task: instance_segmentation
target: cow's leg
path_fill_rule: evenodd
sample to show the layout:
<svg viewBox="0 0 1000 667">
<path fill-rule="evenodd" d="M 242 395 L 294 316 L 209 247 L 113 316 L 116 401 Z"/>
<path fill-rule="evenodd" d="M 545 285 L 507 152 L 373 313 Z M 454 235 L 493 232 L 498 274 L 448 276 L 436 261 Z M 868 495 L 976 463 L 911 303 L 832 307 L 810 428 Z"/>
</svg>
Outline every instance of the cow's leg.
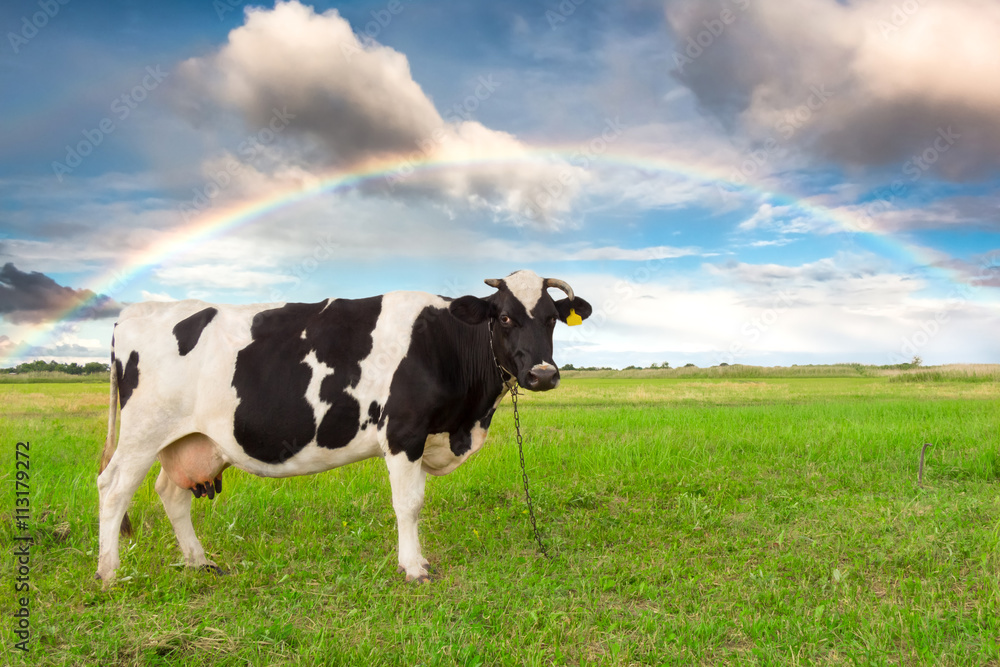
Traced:
<svg viewBox="0 0 1000 667">
<path fill-rule="evenodd" d="M 419 459 L 414 462 L 409 460 L 405 452 L 394 454 L 388 454 L 385 458 L 389 473 L 393 505 L 396 515 L 399 541 L 398 554 L 400 571 L 406 572 L 406 580 L 429 581 L 428 563 L 422 556 L 418 533 L 418 521 L 420 512 L 423 506 L 426 474 Z"/>
<path fill-rule="evenodd" d="M 105 587 L 114 579 L 116 571 L 120 565 L 119 546 L 119 532 L 123 518 L 134 494 L 155 460 L 155 447 L 143 452 L 140 448 L 130 448 L 126 442 L 120 442 L 118 449 L 106 468 L 98 477 L 99 499 L 99 557 L 97 577 L 105 582 Z"/>
<path fill-rule="evenodd" d="M 155 485 L 156 490 L 164 506 L 166 513 L 172 524 L 181 551 L 188 566 L 197 567 L 205 567 L 218 571 L 218 566 L 211 560 L 206 557 L 204 550 L 195 533 L 191 517 L 191 508 L 193 497 L 189 489 L 182 488 L 173 482 L 167 473 L 166 469 L 161 469 Z"/>
</svg>

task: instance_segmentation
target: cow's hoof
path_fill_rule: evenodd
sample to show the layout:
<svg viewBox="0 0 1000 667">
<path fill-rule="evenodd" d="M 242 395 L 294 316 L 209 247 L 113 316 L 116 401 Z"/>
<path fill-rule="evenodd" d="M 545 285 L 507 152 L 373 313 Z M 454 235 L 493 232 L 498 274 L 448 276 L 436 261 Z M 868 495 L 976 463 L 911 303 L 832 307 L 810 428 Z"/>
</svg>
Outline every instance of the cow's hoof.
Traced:
<svg viewBox="0 0 1000 667">
<path fill-rule="evenodd" d="M 228 573 L 224 570 L 218 566 L 214 564 L 206 564 L 199 567 L 201 571 L 208 572 L 216 576 L 226 576 Z"/>
<path fill-rule="evenodd" d="M 100 573 L 95 573 L 94 578 L 96 580 L 101 581 L 102 579 L 102 575 L 101 577 Z"/>
<path fill-rule="evenodd" d="M 412 575 L 406 574 L 405 579 L 406 582 L 423 583 L 429 583 L 431 580 L 431 576 L 432 572 L 430 567 L 425 564 L 424 569 L 426 573 L 415 577 Z M 397 569 L 397 573 L 405 574 L 405 568 L 400 565 Z"/>
</svg>

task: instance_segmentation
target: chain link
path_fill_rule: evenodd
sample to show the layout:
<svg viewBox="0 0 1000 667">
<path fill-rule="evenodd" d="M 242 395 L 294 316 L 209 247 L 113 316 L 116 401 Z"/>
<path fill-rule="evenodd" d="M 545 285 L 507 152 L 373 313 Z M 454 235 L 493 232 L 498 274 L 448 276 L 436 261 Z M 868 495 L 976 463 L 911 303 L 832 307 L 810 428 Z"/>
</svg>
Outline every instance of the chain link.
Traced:
<svg viewBox="0 0 1000 667">
<path fill-rule="evenodd" d="M 523 439 L 521 433 L 517 399 L 519 387 L 515 376 L 500 365 L 493 348 L 493 319 L 489 320 L 489 341 L 492 355 L 498 371 L 502 385 L 509 389 L 513 403 L 515 428 L 523 483 L 528 511 L 535 539 L 543 557 L 550 558 L 542 541 L 538 528 L 529 489 L 529 482 L 526 470 L 523 449 Z M 504 372 L 512 378 L 509 382 L 504 378 Z"/>
<path fill-rule="evenodd" d="M 523 440 L 520 429 L 520 423 L 517 402 L 518 388 L 516 381 L 511 388 L 511 395 L 514 408 L 514 418 L 521 470 L 527 506 L 534 536 L 543 557 L 550 558 L 539 533 L 529 489 L 529 482 L 526 470 L 523 449 Z"/>
</svg>

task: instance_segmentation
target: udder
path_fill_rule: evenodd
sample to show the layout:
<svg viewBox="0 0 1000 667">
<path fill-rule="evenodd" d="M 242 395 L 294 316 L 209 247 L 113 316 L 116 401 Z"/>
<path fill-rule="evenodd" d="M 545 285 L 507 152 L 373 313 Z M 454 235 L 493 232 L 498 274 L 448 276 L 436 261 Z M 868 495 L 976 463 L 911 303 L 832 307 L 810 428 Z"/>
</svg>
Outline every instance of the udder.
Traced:
<svg viewBox="0 0 1000 667">
<path fill-rule="evenodd" d="M 161 464 L 169 479 L 182 488 L 190 489 L 196 497 L 207 496 L 211 499 L 221 491 L 221 473 L 228 465 L 220 455 L 215 441 L 201 433 L 193 433 L 176 440 L 158 453 Z"/>
</svg>

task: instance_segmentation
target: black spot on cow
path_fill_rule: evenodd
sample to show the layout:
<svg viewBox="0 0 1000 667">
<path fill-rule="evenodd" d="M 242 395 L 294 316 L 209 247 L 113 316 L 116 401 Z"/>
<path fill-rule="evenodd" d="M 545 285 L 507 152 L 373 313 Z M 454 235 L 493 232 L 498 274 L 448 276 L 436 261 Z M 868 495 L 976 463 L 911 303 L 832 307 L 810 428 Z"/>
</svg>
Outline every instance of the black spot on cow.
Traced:
<svg viewBox="0 0 1000 667">
<path fill-rule="evenodd" d="M 177 341 L 179 354 L 184 357 L 196 346 L 205 327 L 211 322 L 218 312 L 216 308 L 210 306 L 180 321 L 174 326 L 172 331 Z"/>
<path fill-rule="evenodd" d="M 139 356 L 138 352 L 133 350 L 130 354 L 124 368 L 123 368 L 120 358 L 115 360 L 115 370 L 121 408 L 124 408 L 126 404 L 133 392 L 137 387 L 139 380 L 139 367 L 138 369 Z"/>
<path fill-rule="evenodd" d="M 382 406 L 376 401 L 372 401 L 368 409 L 368 420 L 365 425 L 371 424 L 372 425 L 378 425 L 382 412 Z"/>
<path fill-rule="evenodd" d="M 322 421 L 317 432 L 317 445 L 333 449 L 347 446 L 359 431 L 360 425 L 360 405 L 352 396 L 341 394 L 329 408 Z"/>
<path fill-rule="evenodd" d="M 463 430 L 450 433 L 449 438 L 450 449 L 456 456 L 460 456 L 471 449 L 471 432 Z"/>
<path fill-rule="evenodd" d="M 279 463 L 292 457 L 315 438 L 319 446 L 333 448 L 346 446 L 361 428 L 361 408 L 356 399 L 345 392 L 347 387 L 356 387 L 361 377 L 361 361 L 371 353 L 372 333 L 381 311 L 381 297 L 357 300 L 339 300 L 314 304 L 290 304 L 256 314 L 251 330 L 252 342 L 238 353 L 232 384 L 240 400 L 234 416 L 235 438 L 250 456 L 269 463 Z M 321 423 L 317 424 L 313 408 L 304 396 L 314 373 L 305 359 L 313 352 L 318 361 L 334 370 L 320 384 L 320 398 L 330 405 Z"/>
<path fill-rule="evenodd" d="M 301 337 L 309 322 L 318 316 L 324 304 L 300 304 L 296 303 L 257 313 L 251 327 L 252 342 L 238 353 L 232 383 L 240 400 L 234 414 L 234 437 L 248 455 L 268 463 L 280 463 L 292 457 L 315 437 L 316 427 L 313 409 L 304 396 L 313 372 L 304 360 L 309 351 L 309 344 Z"/>
<path fill-rule="evenodd" d="M 320 362 L 334 369 L 333 373 L 325 378 L 320 387 L 320 399 L 330 404 L 317 433 L 317 444 L 322 447 L 335 448 L 346 446 L 363 426 L 361 418 L 361 406 L 354 397 L 346 393 L 347 387 L 356 388 L 361 378 L 361 362 L 370 355 L 373 347 L 372 335 L 381 312 L 382 300 L 381 296 L 364 299 L 332 301 L 317 318 L 316 324 L 305 329 L 307 340 Z"/>
<path fill-rule="evenodd" d="M 457 456 L 467 452 L 471 446 L 471 429 L 490 412 L 503 387 L 490 351 L 488 323 L 469 325 L 452 316 L 447 309 L 428 307 L 418 317 L 413 326 L 409 350 L 393 376 L 389 398 L 381 415 L 392 414 L 386 428 L 390 453 L 405 452 L 409 460 L 416 461 L 422 456 L 428 433 L 449 433 L 450 448 Z"/>
</svg>

